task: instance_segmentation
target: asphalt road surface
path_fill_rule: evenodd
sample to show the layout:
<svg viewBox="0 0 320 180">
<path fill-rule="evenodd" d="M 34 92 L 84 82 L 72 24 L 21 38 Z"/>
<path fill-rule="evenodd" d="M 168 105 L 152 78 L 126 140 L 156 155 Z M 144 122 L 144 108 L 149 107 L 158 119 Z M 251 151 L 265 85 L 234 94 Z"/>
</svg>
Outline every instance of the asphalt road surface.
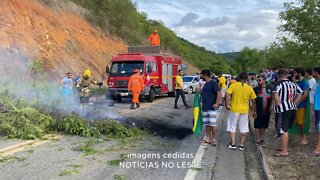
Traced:
<svg viewBox="0 0 320 180">
<path fill-rule="evenodd" d="M 0 179 L 90 179 L 95 180 L 110 179 L 165 180 L 202 179 L 200 180 L 215 179 L 264 179 L 263 173 L 261 169 L 259 156 L 257 155 L 253 139 L 249 136 L 245 151 L 233 150 L 226 149 L 228 138 L 225 128 L 227 112 L 221 108 L 219 123 L 218 145 L 214 147 L 210 145 L 198 143 L 202 137 L 195 137 L 191 130 L 193 121 L 192 116 L 192 109 L 185 109 L 180 98 L 179 105 L 180 109 L 173 109 L 174 102 L 174 98 L 162 97 L 156 99 L 153 103 L 141 102 L 141 108 L 134 110 L 129 110 L 130 100 L 125 100 L 121 103 L 116 103 L 114 107 L 106 107 L 104 114 L 116 118 L 120 121 L 135 126 L 144 128 L 149 130 L 152 134 L 136 142 L 130 143 L 122 143 L 115 140 L 105 139 L 90 139 L 77 136 L 61 135 L 61 137 L 36 146 L 29 146 L 15 153 L 1 158 L 0 165 Z M 93 147 L 97 150 L 91 155 L 85 155 L 76 149 L 87 141 L 94 141 Z M 0 139 L 1 149 L 20 143 L 22 140 L 9 140 Z M 186 95 L 188 104 L 192 106 L 193 95 Z M 113 165 L 109 162 L 119 161 L 120 164 Z M 120 159 L 125 154 L 126 158 Z"/>
</svg>

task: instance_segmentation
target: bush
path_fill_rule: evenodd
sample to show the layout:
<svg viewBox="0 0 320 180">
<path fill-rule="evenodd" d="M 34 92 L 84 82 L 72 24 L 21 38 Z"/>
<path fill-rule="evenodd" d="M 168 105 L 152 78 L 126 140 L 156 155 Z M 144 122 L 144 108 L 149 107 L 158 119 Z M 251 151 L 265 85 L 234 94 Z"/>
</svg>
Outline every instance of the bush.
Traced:
<svg viewBox="0 0 320 180">
<path fill-rule="evenodd" d="M 86 137 L 96 137 L 100 136 L 100 133 L 98 129 L 94 127 L 90 127 L 86 121 L 78 116 L 71 114 L 62 119 L 58 126 L 58 130 L 64 131 L 70 134 L 74 134 Z"/>
<path fill-rule="evenodd" d="M 3 113 L 0 114 L 0 119 L 2 120 L 0 123 L 0 132 L 10 138 L 14 138 L 31 139 L 41 138 L 45 133 L 52 129 L 53 126 L 56 122 L 54 118 L 50 115 L 45 113 L 40 112 L 36 109 L 32 108 L 24 108 L 20 109 L 16 109 Z"/>
<path fill-rule="evenodd" d="M 100 133 L 105 135 L 111 138 L 129 138 L 138 137 L 144 134 L 145 134 L 145 132 L 137 128 L 129 128 L 117 122 L 113 121 L 102 120 L 100 121 L 96 121 L 94 124 L 94 125 L 100 132 Z"/>
</svg>

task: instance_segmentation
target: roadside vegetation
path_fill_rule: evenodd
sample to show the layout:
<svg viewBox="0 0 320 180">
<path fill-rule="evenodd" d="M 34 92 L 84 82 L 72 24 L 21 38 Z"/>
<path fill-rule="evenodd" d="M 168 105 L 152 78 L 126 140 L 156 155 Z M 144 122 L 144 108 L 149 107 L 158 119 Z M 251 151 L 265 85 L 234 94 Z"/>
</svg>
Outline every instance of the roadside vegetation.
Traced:
<svg viewBox="0 0 320 180">
<path fill-rule="evenodd" d="M 106 138 L 118 139 L 122 141 L 131 140 L 135 138 L 147 135 L 147 132 L 139 129 L 135 127 L 128 127 L 113 120 L 107 119 L 96 121 L 91 122 L 84 119 L 74 114 L 65 115 L 61 120 L 57 120 L 53 113 L 46 112 L 39 110 L 34 107 L 22 106 L 18 104 L 16 105 L 12 102 L 11 102 L 9 97 L 3 98 L 3 95 L 0 99 L 0 133 L 5 136 L 9 138 L 34 139 L 41 138 L 46 134 L 50 132 L 60 131 L 68 134 L 79 135 L 85 137 L 98 137 L 102 134 L 108 137 Z"/>
<path fill-rule="evenodd" d="M 44 112 L 33 107 L 24 107 L 18 108 L 22 105 L 15 105 L 7 98 L 1 98 L 0 101 L 0 120 L 1 118 L 0 127 L 0 133 L 10 138 L 32 139 L 41 138 L 47 133 L 54 131 L 60 131 L 68 134 L 79 135 L 85 137 L 98 137 L 102 134 L 109 138 L 122 140 L 126 140 L 135 138 L 147 135 L 147 132 L 139 129 L 135 127 L 127 127 L 111 119 L 107 119 L 96 121 L 91 122 L 84 119 L 74 114 L 70 114 L 64 117 L 59 121 L 52 115 L 48 112 Z"/>
<path fill-rule="evenodd" d="M 45 134 L 58 131 L 70 134 L 86 137 L 98 137 L 102 134 L 110 138 L 114 138 L 123 141 L 132 140 L 132 139 L 147 134 L 143 131 L 134 127 L 127 127 L 120 123 L 110 119 L 106 119 L 97 121 L 88 121 L 82 118 L 78 115 L 74 113 L 62 112 L 63 109 L 70 104 L 62 104 L 61 96 L 57 95 L 57 99 L 51 99 L 51 96 L 56 96 L 53 93 L 53 88 L 46 84 L 42 60 L 35 58 L 28 67 L 31 79 L 20 87 L 22 90 L 16 89 L 18 87 L 9 85 L 5 81 L 1 81 L 0 96 L 0 133 L 8 138 L 33 139 L 42 138 Z M 93 144 L 89 142 L 78 148 L 82 151 L 91 153 L 89 148 Z"/>
</svg>

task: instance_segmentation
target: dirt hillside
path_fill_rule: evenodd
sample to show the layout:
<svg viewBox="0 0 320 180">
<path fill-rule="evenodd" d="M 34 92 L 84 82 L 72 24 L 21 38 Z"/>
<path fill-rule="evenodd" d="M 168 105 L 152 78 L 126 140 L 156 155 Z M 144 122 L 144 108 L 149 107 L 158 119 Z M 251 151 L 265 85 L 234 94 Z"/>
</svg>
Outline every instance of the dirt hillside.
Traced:
<svg viewBox="0 0 320 180">
<path fill-rule="evenodd" d="M 30 59 L 35 58 L 40 58 L 45 61 L 45 66 L 49 69 L 55 80 L 62 78 L 68 71 L 75 73 L 81 72 L 86 68 L 92 69 L 95 78 L 100 78 L 105 69 L 106 63 L 111 60 L 112 55 L 119 53 L 126 52 L 127 45 L 120 40 L 116 40 L 106 35 L 97 29 L 93 28 L 85 19 L 80 16 L 64 10 L 54 10 L 34 0 L 2 0 L 0 3 L 0 48 L 11 49 L 18 49 L 27 52 Z"/>
<path fill-rule="evenodd" d="M 49 76 L 55 80 L 59 80 L 65 76 L 66 72 L 78 73 L 88 68 L 92 71 L 93 77 L 99 80 L 105 71 L 105 67 L 113 55 L 127 51 L 127 44 L 120 39 L 106 34 L 89 24 L 84 17 L 89 13 L 87 10 L 69 1 L 51 0 L 0 0 L 0 48 L 12 51 L 22 51 L 27 54 L 29 60 L 37 58 L 43 60 L 45 66 L 49 73 Z M 199 72 L 199 69 L 193 67 L 185 61 L 188 66 L 188 74 Z M 2 62 L 7 62 L 11 59 L 2 59 Z"/>
</svg>

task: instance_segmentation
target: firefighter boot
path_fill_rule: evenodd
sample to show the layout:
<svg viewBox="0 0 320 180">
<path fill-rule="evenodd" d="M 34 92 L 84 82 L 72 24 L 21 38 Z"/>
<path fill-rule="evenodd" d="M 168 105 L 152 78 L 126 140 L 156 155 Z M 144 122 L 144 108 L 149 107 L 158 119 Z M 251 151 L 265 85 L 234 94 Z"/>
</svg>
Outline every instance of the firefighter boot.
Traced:
<svg viewBox="0 0 320 180">
<path fill-rule="evenodd" d="M 136 103 L 136 107 L 139 108 L 140 106 L 140 104 L 138 103 Z"/>
<path fill-rule="evenodd" d="M 80 99 L 80 103 L 84 103 L 84 97 L 81 96 Z"/>
<path fill-rule="evenodd" d="M 131 103 L 130 109 L 135 109 L 134 104 L 135 103 Z"/>
</svg>

